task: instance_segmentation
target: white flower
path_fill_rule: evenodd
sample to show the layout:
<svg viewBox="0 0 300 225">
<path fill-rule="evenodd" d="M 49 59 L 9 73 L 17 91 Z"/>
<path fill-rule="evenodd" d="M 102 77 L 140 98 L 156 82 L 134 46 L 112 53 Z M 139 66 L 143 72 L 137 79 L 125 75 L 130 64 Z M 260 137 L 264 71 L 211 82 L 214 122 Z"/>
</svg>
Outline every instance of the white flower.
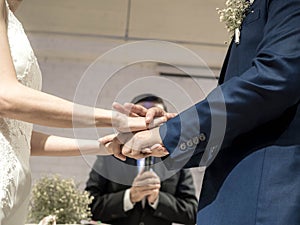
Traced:
<svg viewBox="0 0 300 225">
<path fill-rule="evenodd" d="M 231 39 L 234 35 L 235 37 L 235 43 L 239 45 L 240 39 L 240 30 L 242 22 L 246 15 L 247 11 L 252 4 L 253 4 L 254 0 L 249 0 L 251 1 L 245 0 L 227 0 L 225 4 L 227 8 L 221 9 L 217 8 L 216 10 L 220 16 L 220 20 L 221 22 L 225 22 L 225 25 L 229 33 Z"/>
</svg>

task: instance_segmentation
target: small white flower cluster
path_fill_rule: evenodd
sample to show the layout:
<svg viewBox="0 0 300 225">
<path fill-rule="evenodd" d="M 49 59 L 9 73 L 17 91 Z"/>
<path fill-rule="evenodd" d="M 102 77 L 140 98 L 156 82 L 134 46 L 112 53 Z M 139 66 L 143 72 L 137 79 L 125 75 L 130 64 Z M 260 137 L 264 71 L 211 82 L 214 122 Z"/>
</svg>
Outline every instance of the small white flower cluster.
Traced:
<svg viewBox="0 0 300 225">
<path fill-rule="evenodd" d="M 239 42 L 240 30 L 242 22 L 246 15 L 246 12 L 254 1 L 254 0 L 249 1 L 245 0 L 227 0 L 225 4 L 227 6 L 223 9 L 216 8 L 217 12 L 220 16 L 220 22 L 225 22 L 225 25 L 229 34 L 231 39 L 235 34 L 235 41 L 238 45 Z"/>
</svg>

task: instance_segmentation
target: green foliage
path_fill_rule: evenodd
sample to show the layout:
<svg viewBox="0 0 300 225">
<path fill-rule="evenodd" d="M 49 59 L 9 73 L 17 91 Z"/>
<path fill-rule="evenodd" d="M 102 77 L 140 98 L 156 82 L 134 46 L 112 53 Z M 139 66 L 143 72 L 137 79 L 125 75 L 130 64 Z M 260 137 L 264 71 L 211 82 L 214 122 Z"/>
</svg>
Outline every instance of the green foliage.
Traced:
<svg viewBox="0 0 300 225">
<path fill-rule="evenodd" d="M 80 191 L 75 184 L 74 179 L 64 179 L 57 175 L 50 176 L 46 176 L 42 178 L 37 181 L 33 188 L 29 211 L 29 222 L 33 223 L 37 223 L 43 218 L 49 215 L 55 215 L 57 219 L 57 224 L 73 224 L 77 223 L 79 224 L 82 219 L 89 219 L 91 215 L 91 211 L 89 205 L 92 201 L 92 197 L 90 197 L 88 192 L 84 191 Z"/>
</svg>

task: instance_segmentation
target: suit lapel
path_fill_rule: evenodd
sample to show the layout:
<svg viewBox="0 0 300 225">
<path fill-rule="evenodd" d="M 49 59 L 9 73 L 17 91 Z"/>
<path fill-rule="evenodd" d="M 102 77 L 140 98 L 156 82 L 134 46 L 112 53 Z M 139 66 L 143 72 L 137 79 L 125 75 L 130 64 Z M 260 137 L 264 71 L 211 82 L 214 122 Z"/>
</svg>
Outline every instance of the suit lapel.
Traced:
<svg viewBox="0 0 300 225">
<path fill-rule="evenodd" d="M 225 76 L 227 69 L 230 56 L 231 49 L 233 42 L 232 40 L 229 47 L 225 58 L 224 61 L 220 74 L 219 81 L 218 79 L 218 84 L 220 85 L 224 82 Z"/>
</svg>

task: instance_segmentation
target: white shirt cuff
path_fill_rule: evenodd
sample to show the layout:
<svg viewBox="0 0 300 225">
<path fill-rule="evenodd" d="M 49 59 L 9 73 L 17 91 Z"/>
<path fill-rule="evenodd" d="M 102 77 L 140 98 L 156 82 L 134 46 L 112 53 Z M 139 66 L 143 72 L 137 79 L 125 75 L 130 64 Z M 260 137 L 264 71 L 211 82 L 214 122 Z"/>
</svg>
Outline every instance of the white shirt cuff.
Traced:
<svg viewBox="0 0 300 225">
<path fill-rule="evenodd" d="M 133 208 L 135 204 L 132 203 L 130 199 L 130 189 L 127 189 L 124 194 L 123 203 L 123 209 L 125 212 L 130 210 L 133 209 Z"/>
<path fill-rule="evenodd" d="M 159 201 L 159 195 L 156 200 L 153 204 L 149 203 L 149 204 L 153 209 L 157 209 L 157 208 Z"/>
</svg>

